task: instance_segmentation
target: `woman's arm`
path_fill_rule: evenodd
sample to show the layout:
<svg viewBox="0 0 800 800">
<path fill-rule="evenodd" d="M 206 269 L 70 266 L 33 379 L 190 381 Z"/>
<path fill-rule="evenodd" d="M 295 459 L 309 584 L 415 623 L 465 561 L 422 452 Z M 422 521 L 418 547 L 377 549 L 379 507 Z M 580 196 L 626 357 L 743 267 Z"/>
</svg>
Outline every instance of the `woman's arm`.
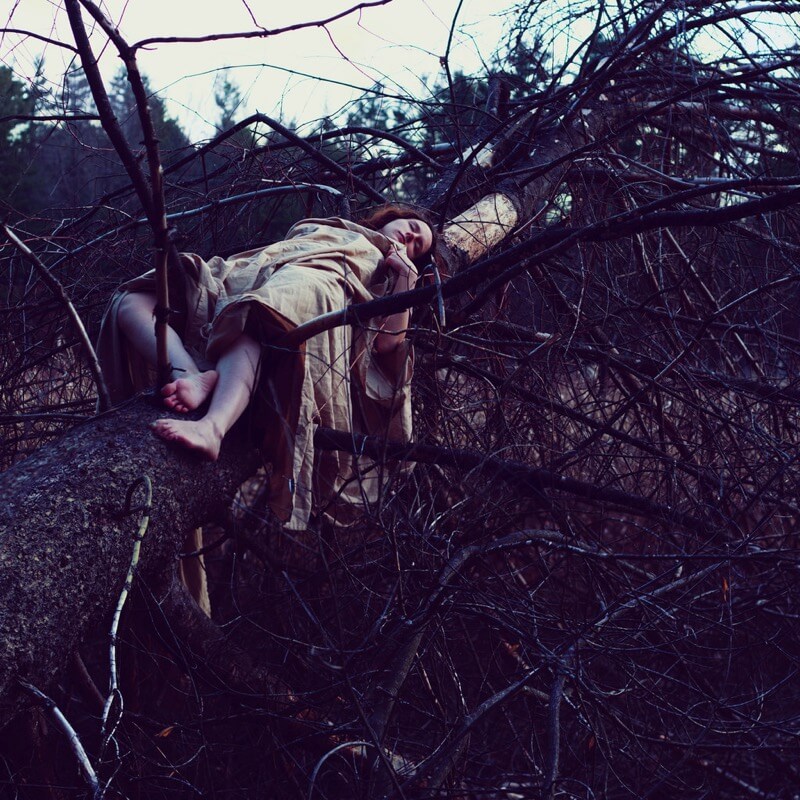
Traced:
<svg viewBox="0 0 800 800">
<path fill-rule="evenodd" d="M 385 318 L 380 331 L 376 337 L 374 347 L 377 354 L 381 356 L 386 356 L 394 353 L 403 342 L 410 322 L 410 310 L 404 310 Z M 395 249 L 387 256 L 385 261 L 386 265 L 394 271 L 397 277 L 393 289 L 392 294 L 408 291 L 415 288 L 418 275 L 417 269 L 404 252 Z"/>
</svg>

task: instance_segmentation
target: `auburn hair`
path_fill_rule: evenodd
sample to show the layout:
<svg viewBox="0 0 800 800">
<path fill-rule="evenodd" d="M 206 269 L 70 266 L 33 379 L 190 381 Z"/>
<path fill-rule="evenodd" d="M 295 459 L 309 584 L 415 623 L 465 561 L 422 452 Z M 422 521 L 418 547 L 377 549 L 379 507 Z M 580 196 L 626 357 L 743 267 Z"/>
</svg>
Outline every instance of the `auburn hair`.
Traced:
<svg viewBox="0 0 800 800">
<path fill-rule="evenodd" d="M 378 230 L 385 225 L 397 219 L 418 219 L 427 224 L 432 234 L 432 241 L 431 248 L 425 253 L 415 259 L 422 264 L 429 263 L 436 248 L 437 236 L 433 217 L 427 209 L 408 204 L 396 203 L 389 203 L 372 209 L 363 216 L 356 220 L 358 224 L 372 230 Z"/>
</svg>

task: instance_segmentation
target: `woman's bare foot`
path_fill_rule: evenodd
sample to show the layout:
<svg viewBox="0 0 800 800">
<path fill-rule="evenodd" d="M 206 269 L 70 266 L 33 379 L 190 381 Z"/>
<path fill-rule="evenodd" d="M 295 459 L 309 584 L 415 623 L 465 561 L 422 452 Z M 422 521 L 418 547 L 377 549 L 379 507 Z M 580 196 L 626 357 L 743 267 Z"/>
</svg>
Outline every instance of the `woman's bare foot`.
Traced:
<svg viewBox="0 0 800 800">
<path fill-rule="evenodd" d="M 165 440 L 176 443 L 196 452 L 209 460 L 216 461 L 218 457 L 223 437 L 213 422 L 204 419 L 197 421 L 166 419 L 160 419 L 150 424 L 150 426 L 154 433 Z"/>
<path fill-rule="evenodd" d="M 164 385 L 161 391 L 164 404 L 172 410 L 181 413 L 186 413 L 197 408 L 212 394 L 218 380 L 218 374 L 214 369 L 209 371 L 189 374 Z"/>
</svg>

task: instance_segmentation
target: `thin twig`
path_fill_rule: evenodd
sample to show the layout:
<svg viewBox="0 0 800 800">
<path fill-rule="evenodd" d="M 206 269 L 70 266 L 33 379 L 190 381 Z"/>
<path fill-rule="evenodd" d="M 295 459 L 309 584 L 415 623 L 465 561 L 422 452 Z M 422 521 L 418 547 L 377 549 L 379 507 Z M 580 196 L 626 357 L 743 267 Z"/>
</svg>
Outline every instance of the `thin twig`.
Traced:
<svg viewBox="0 0 800 800">
<path fill-rule="evenodd" d="M 259 30 L 225 34 L 210 34 L 205 36 L 191 37 L 153 37 L 141 40 L 132 45 L 134 50 L 144 48 L 154 44 L 167 43 L 193 43 L 234 39 L 265 38 L 274 36 L 311 27 L 324 27 L 349 15 L 364 9 L 388 4 L 392 0 L 374 0 L 370 2 L 362 2 L 344 11 L 324 19 L 272 29 L 263 28 Z"/>
<path fill-rule="evenodd" d="M 123 699 L 119 688 L 116 647 L 118 639 L 118 629 L 124 606 L 131 589 L 139 560 L 142 541 L 149 525 L 152 502 L 152 484 L 149 476 L 145 475 L 133 484 L 129 490 L 126 505 L 129 509 L 134 492 L 141 486 L 145 489 L 145 499 L 141 508 L 142 514 L 138 529 L 134 537 L 134 544 L 131 560 L 119 599 L 114 612 L 109 638 L 109 693 L 102 713 L 101 732 L 104 748 L 114 733 L 121 718 L 123 707 Z M 117 714 L 113 725 L 109 726 L 109 716 L 115 700 L 117 704 Z"/>
<path fill-rule="evenodd" d="M 69 318 L 72 322 L 88 362 L 98 393 L 100 411 L 106 411 L 112 406 L 108 390 L 96 352 L 90 341 L 85 327 L 79 315 L 62 284 L 58 280 L 28 246 L 6 225 L 2 223 L 2 229 L 6 237 L 13 243 L 35 268 L 42 279 L 64 307 Z"/>
<path fill-rule="evenodd" d="M 57 724 L 66 736 L 73 752 L 95 797 L 99 794 L 100 788 L 98 777 L 90 761 L 77 733 L 53 700 L 33 685 L 20 679 L 19 684 L 28 692 L 41 701 L 42 705 L 51 713 Z"/>
</svg>

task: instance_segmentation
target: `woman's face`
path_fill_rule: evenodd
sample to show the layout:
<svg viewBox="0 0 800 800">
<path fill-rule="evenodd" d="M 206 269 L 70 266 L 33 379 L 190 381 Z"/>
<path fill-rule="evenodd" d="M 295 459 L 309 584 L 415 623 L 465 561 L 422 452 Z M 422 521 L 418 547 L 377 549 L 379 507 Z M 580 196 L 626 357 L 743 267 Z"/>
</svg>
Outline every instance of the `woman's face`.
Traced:
<svg viewBox="0 0 800 800">
<path fill-rule="evenodd" d="M 430 226 L 422 220 L 413 218 L 398 218 L 382 226 L 380 230 L 386 237 L 405 246 L 407 254 L 412 261 L 427 253 L 432 248 L 433 236 Z"/>
</svg>

